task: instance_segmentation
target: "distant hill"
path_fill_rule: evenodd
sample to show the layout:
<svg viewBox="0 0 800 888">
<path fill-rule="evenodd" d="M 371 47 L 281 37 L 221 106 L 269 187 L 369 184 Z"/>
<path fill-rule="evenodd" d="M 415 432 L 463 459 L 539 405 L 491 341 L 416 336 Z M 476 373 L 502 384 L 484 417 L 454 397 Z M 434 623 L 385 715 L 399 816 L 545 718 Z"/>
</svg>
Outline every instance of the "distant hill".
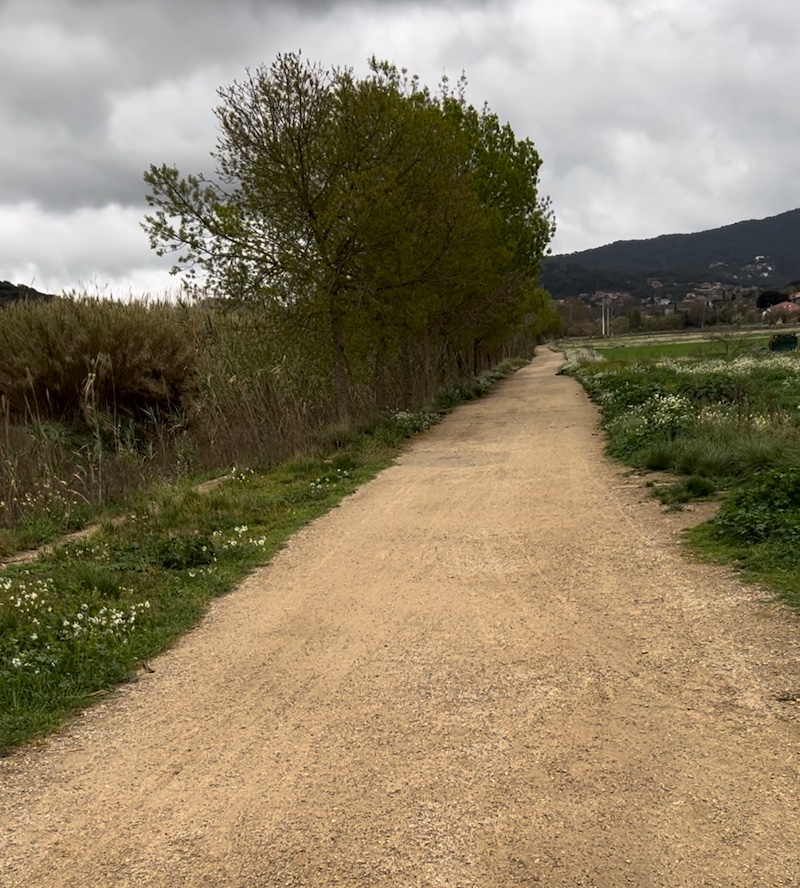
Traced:
<svg viewBox="0 0 800 888">
<path fill-rule="evenodd" d="M 16 285 L 6 281 L 0 281 L 0 308 L 10 303 L 22 300 L 49 300 L 55 298 L 53 295 L 40 292 L 31 287 L 24 285 Z"/>
<path fill-rule="evenodd" d="M 657 278 L 666 284 L 680 286 L 708 281 L 766 288 L 784 286 L 800 278 L 800 208 L 764 219 L 746 221 L 693 234 L 672 234 L 644 240 L 620 241 L 590 250 L 553 256 L 545 259 L 541 283 L 558 299 L 598 290 L 624 290 L 640 296 L 648 290 L 648 279 Z"/>
</svg>

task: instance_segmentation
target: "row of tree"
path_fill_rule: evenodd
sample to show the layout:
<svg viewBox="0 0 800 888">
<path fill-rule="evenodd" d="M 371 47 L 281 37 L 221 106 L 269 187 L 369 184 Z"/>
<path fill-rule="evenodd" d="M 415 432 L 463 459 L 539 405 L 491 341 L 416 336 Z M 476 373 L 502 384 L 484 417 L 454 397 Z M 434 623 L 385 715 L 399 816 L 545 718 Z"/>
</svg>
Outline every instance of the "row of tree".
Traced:
<svg viewBox="0 0 800 888">
<path fill-rule="evenodd" d="M 539 267 L 555 228 L 549 203 L 538 194 L 540 158 L 532 142 L 520 139 L 485 106 L 479 110 L 466 102 L 463 77 L 453 91 L 445 78 L 435 94 L 391 64 L 372 59 L 367 76 L 358 79 L 350 69 L 328 69 L 288 53 L 220 91 L 215 175 L 183 175 L 171 165 L 152 166 L 145 174 L 152 211 L 143 224 L 157 253 L 177 253 L 176 271 L 220 296 L 257 303 L 285 348 L 303 348 L 329 362 L 331 386 L 339 418 L 347 423 L 354 415 L 354 389 L 367 373 L 378 407 L 393 401 L 389 380 L 401 379 L 402 400 L 411 399 L 418 378 L 439 382 L 445 364 L 472 373 L 520 334 L 531 340 L 556 328 L 559 322 L 551 300 L 538 286 Z"/>
</svg>

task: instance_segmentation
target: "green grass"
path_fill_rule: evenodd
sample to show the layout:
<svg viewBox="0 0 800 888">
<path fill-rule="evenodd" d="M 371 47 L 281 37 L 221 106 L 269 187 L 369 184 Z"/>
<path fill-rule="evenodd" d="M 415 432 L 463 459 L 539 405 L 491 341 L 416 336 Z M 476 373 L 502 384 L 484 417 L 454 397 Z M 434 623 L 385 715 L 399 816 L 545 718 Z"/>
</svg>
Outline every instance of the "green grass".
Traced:
<svg viewBox="0 0 800 888">
<path fill-rule="evenodd" d="M 716 492 L 715 485 L 708 478 L 697 475 L 692 475 L 687 478 L 664 484 L 652 484 L 653 495 L 670 508 L 676 508 L 692 501 L 707 499 L 714 496 Z"/>
<path fill-rule="evenodd" d="M 137 670 L 199 620 L 211 599 L 231 591 L 250 570 L 268 561 L 297 529 L 329 510 L 394 459 L 406 438 L 432 426 L 446 410 L 399 411 L 348 433 L 333 435 L 328 451 L 295 457 L 264 473 L 232 469 L 221 482 L 202 492 L 187 481 L 177 485 L 156 487 L 128 499 L 118 520 L 108 520 L 89 538 L 60 545 L 34 562 L 0 570 L 0 750 L 7 749 L 53 730 L 70 714 L 100 697 L 117 683 L 136 679 Z M 482 394 L 496 381 L 526 362 L 508 362 L 464 391 L 462 401 Z"/>
<path fill-rule="evenodd" d="M 685 536 L 687 543 L 696 556 L 710 562 L 732 565 L 746 582 L 757 583 L 772 590 L 790 607 L 800 611 L 800 573 L 797 569 L 796 546 L 787 547 L 779 541 L 763 542 L 741 541 L 737 542 L 719 537 L 716 526 L 713 520 L 687 530 Z"/>
<path fill-rule="evenodd" d="M 725 356 L 729 351 L 725 343 L 712 340 L 696 340 L 688 342 L 666 342 L 644 345 L 600 346 L 596 347 L 598 353 L 607 360 L 626 361 L 641 361 L 650 358 L 673 357 L 688 357 Z M 741 341 L 748 349 L 767 348 L 769 337 L 750 338 Z"/>
<path fill-rule="evenodd" d="M 185 485 L 152 490 L 131 500 L 123 522 L 104 524 L 99 532 L 84 540 L 63 545 L 29 565 L 7 568 L 0 576 L 0 748 L 12 746 L 52 729 L 68 714 L 114 684 L 134 677 L 138 665 L 154 656 L 201 617 L 209 600 L 232 589 L 250 569 L 267 561 L 298 528 L 329 509 L 392 460 L 396 447 L 366 438 L 357 445 L 329 459 L 309 458 L 294 460 L 267 474 L 235 474 L 206 493 Z"/>
<path fill-rule="evenodd" d="M 731 330 L 708 328 L 702 331 L 684 332 L 670 332 L 649 334 L 633 333 L 604 338 L 593 337 L 564 339 L 559 342 L 559 347 L 568 354 L 583 349 L 592 349 L 608 360 L 632 361 L 665 357 L 687 357 L 716 356 L 731 357 L 746 352 L 766 350 L 773 334 L 799 332 L 798 328 L 790 326 L 772 328 Z"/>
<path fill-rule="evenodd" d="M 738 339 L 733 343 L 720 340 L 694 340 L 679 342 L 662 342 L 643 344 L 607 346 L 595 345 L 596 351 L 607 360 L 635 361 L 661 357 L 683 357 L 728 356 L 732 349 L 743 350 L 767 349 L 770 336 L 751 336 Z"/>
<path fill-rule="evenodd" d="M 693 359 L 665 356 L 643 360 L 588 361 L 570 369 L 602 410 L 608 450 L 611 456 L 639 469 L 674 473 L 675 481 L 653 485 L 653 491 L 668 508 L 678 508 L 691 500 L 721 495 L 723 503 L 713 521 L 692 531 L 687 538 L 697 554 L 738 566 L 747 577 L 776 589 L 790 605 L 800 607 L 800 573 L 796 568 L 800 531 L 800 356 L 750 353 L 726 358 L 715 356 Z"/>
</svg>

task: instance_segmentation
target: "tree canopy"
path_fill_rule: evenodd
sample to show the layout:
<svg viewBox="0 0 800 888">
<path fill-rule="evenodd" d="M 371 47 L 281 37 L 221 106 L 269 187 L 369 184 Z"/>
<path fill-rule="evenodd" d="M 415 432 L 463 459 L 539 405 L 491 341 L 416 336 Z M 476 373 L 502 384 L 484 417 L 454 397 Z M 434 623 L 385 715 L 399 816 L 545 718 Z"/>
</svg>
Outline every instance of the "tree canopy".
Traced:
<svg viewBox="0 0 800 888">
<path fill-rule="evenodd" d="M 430 375 L 433 363 L 455 362 L 471 369 L 514 334 L 556 317 L 537 283 L 540 264 L 554 230 L 553 212 L 538 193 L 539 156 L 532 142 L 520 139 L 486 107 L 478 110 L 466 102 L 463 77 L 455 94 L 444 80 L 435 94 L 392 64 L 372 58 L 367 76 L 358 79 L 350 68 L 326 69 L 295 54 L 286 54 L 219 91 L 215 176 L 184 175 L 169 165 L 151 166 L 145 175 L 152 211 L 143 224 L 158 254 L 176 253 L 175 271 L 225 297 L 255 301 L 264 308 L 279 335 L 327 356 L 339 418 L 352 419 L 354 389 L 363 390 L 364 373 L 372 374 L 374 398 L 393 401 L 384 384 L 391 367 L 404 367 L 401 400 L 411 395 L 415 360 Z"/>
</svg>

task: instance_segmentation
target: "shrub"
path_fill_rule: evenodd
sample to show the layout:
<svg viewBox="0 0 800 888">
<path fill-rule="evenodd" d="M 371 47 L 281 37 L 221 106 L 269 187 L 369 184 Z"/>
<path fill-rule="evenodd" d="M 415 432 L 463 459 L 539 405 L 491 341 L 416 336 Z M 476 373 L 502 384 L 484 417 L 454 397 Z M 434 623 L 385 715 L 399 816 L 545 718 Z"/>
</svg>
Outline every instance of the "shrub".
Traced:
<svg viewBox="0 0 800 888">
<path fill-rule="evenodd" d="M 718 436 L 706 436 L 699 429 L 697 434 L 684 437 L 675 442 L 671 468 L 683 475 L 697 475 L 720 479 L 728 479 L 736 470 L 736 450 L 733 442 L 726 441 Z"/>
<path fill-rule="evenodd" d="M 687 491 L 692 498 L 705 498 L 713 495 L 716 491 L 715 486 L 711 480 L 702 476 L 694 475 L 686 479 L 685 486 Z"/>
<path fill-rule="evenodd" d="M 637 459 L 637 467 L 644 468 L 651 471 L 663 471 L 672 467 L 674 463 L 675 447 L 675 441 L 661 436 L 649 442 L 640 452 Z"/>
<path fill-rule="evenodd" d="M 606 425 L 611 437 L 609 447 L 611 454 L 622 458 L 633 457 L 654 443 L 673 440 L 680 434 L 688 431 L 693 428 L 696 422 L 696 411 L 690 400 L 681 395 L 656 393 L 624 411 L 616 413 Z"/>
<path fill-rule="evenodd" d="M 743 482 L 728 495 L 713 523 L 717 536 L 729 542 L 747 542 L 758 543 L 770 540 L 781 540 L 787 543 L 800 542 L 800 468 L 789 468 L 763 472 Z"/>
<path fill-rule="evenodd" d="M 653 494 L 660 499 L 662 503 L 671 507 L 679 507 L 693 500 L 704 499 L 715 494 L 716 487 L 709 479 L 698 476 L 692 476 L 684 480 L 665 485 L 654 485 Z"/>
</svg>

